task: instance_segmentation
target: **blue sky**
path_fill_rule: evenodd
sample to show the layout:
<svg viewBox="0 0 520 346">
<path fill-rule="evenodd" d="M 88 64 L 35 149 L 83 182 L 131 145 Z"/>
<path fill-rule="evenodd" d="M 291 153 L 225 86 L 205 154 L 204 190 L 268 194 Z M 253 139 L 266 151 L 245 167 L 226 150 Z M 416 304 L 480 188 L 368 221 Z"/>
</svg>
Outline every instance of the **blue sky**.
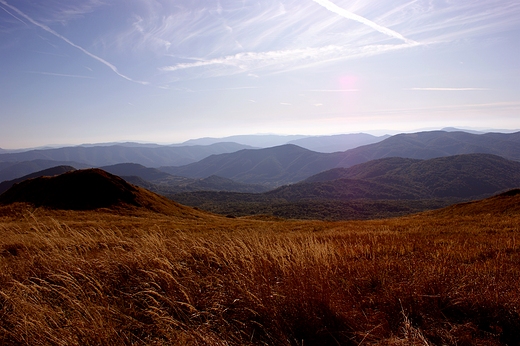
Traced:
<svg viewBox="0 0 520 346">
<path fill-rule="evenodd" d="M 0 0 L 0 148 L 15 148 L 131 140 L 161 143 L 177 143 L 192 138 L 262 133 L 315 135 L 363 132 L 397 132 L 449 126 L 478 128 L 520 129 L 520 2 L 516 0 L 265 0 L 261 1 L 241 0 L 202 1 L 198 0 L 44 0 L 40 1 Z"/>
</svg>

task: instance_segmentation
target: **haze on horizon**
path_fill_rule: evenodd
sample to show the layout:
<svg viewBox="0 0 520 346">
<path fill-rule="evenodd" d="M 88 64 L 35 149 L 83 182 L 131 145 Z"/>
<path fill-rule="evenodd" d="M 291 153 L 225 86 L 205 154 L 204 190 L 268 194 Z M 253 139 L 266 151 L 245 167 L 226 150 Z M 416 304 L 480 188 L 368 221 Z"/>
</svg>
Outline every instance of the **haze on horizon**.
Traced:
<svg viewBox="0 0 520 346">
<path fill-rule="evenodd" d="M 376 131 L 380 129 L 403 131 L 421 128 L 458 127 L 520 129 L 520 2 L 513 0 L 448 1 L 444 0 L 300 0 L 232 1 L 138 0 L 131 2 L 119 0 L 46 0 L 35 2 L 24 0 L 0 0 L 0 148 L 14 149 L 56 144 L 75 144 L 129 140 L 162 143 L 177 143 L 193 138 L 261 133 L 314 135 Z"/>
</svg>

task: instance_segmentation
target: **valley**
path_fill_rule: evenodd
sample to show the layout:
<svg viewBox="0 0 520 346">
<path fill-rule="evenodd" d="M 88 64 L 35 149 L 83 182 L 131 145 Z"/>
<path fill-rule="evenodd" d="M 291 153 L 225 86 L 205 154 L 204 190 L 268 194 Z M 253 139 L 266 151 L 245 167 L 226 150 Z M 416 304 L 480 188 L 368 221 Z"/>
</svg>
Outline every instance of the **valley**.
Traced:
<svg viewBox="0 0 520 346">
<path fill-rule="evenodd" d="M 203 139 L 176 146 L 140 145 L 136 143 L 85 146 L 57 149 L 36 150 L 0 155 L 0 160 L 35 158 L 31 161 L 0 161 L 0 193 L 21 180 L 47 174 L 45 170 L 58 165 L 80 169 L 91 167 L 95 162 L 107 164 L 96 166 L 127 181 L 186 205 L 232 217 L 265 214 L 284 218 L 334 220 L 370 219 L 398 216 L 447 206 L 454 203 L 484 198 L 520 186 L 519 165 L 519 133 L 469 133 L 454 129 L 453 131 L 433 131 L 377 137 L 361 134 L 303 138 L 267 136 L 240 136 L 226 138 L 222 140 L 237 140 L 242 143 L 220 142 L 216 139 Z M 344 151 L 332 152 L 316 152 L 298 146 L 292 143 L 350 147 L 358 143 L 370 143 Z M 194 159 L 196 154 L 201 160 L 184 165 L 166 166 L 161 165 L 175 156 L 177 160 Z M 284 139 L 288 143 L 272 147 L 252 149 L 248 144 L 283 143 Z M 148 163 L 155 162 L 148 167 L 140 163 L 145 156 Z M 228 153 L 214 153 L 214 150 L 228 150 Z M 49 159 L 69 159 L 74 161 L 54 161 Z"/>
<path fill-rule="evenodd" d="M 0 343 L 7 345 L 115 345 L 438 345 L 519 345 L 520 313 L 520 246 L 518 240 L 520 220 L 520 164 L 513 149 L 507 158 L 483 149 L 477 153 L 458 153 L 468 148 L 453 150 L 457 154 L 422 158 L 403 156 L 383 157 L 343 168 L 336 157 L 353 155 L 348 152 L 319 154 L 290 144 L 279 149 L 244 149 L 236 154 L 218 154 L 177 169 L 199 173 L 188 176 L 175 175 L 160 167 L 148 167 L 135 163 L 115 163 L 95 169 L 61 165 L 1 182 L 0 207 Z M 3 169 L 32 166 L 28 163 L 2 163 Z M 234 176 L 211 175 L 220 160 L 219 172 Z M 510 149 L 509 141 L 498 145 L 491 145 Z M 298 181 L 272 188 L 297 177 Z M 447 134 L 441 133 L 442 142 L 445 146 Z M 335 167 L 320 170 L 334 161 Z"/>
</svg>

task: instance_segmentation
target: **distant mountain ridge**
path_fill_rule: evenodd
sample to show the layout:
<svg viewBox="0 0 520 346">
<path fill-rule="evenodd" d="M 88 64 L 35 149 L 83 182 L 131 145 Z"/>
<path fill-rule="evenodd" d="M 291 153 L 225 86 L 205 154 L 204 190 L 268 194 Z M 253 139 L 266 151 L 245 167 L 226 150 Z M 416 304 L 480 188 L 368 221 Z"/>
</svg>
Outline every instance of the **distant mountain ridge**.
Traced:
<svg viewBox="0 0 520 346">
<path fill-rule="evenodd" d="M 309 150 L 325 153 L 330 153 L 344 151 L 365 145 L 376 143 L 390 137 L 390 135 L 378 136 L 362 133 L 356 134 L 339 135 L 325 136 L 314 136 L 290 141 L 288 144 L 293 144 Z"/>
<path fill-rule="evenodd" d="M 71 166 L 77 169 L 88 168 L 89 166 L 81 163 L 69 161 L 40 160 L 31 160 L 33 161 L 13 162 L 0 162 L 0 182 L 7 181 L 15 179 L 37 172 L 58 166 Z"/>
<path fill-rule="evenodd" d="M 399 134 L 388 138 L 380 142 L 366 146 L 360 147 L 347 151 L 345 157 L 338 167 L 349 167 L 355 164 L 361 163 L 376 159 L 387 157 L 400 157 L 422 159 L 428 159 L 437 157 L 475 153 L 482 153 L 498 155 L 508 159 L 520 161 L 520 132 L 510 133 L 506 134 L 502 133 L 496 133 L 474 134 L 463 132 L 429 131 L 431 132 L 423 132 L 407 134 Z"/>
<path fill-rule="evenodd" d="M 206 145 L 213 144 L 225 141 L 234 142 L 259 148 L 266 148 L 290 144 L 294 144 L 306 149 L 319 152 L 328 153 L 348 150 L 363 145 L 375 143 L 389 137 L 389 135 L 379 136 L 375 136 L 364 133 L 354 133 L 350 134 L 343 134 L 324 136 L 315 136 L 293 135 L 284 136 L 282 135 L 240 135 L 221 138 L 208 138 L 192 139 L 181 144 L 184 145 Z"/>
<path fill-rule="evenodd" d="M 520 161 L 520 132 L 512 133 L 496 133 L 474 134 L 458 131 L 430 131 L 395 135 L 376 143 L 364 145 L 342 152 L 322 153 L 306 149 L 292 144 L 260 149 L 252 149 L 236 143 L 220 143 L 208 146 L 182 146 L 174 147 L 149 145 L 141 146 L 135 143 L 124 143 L 119 146 L 70 147 L 66 148 L 37 150 L 18 153 L 0 154 L 0 181 L 11 180 L 44 169 L 59 165 L 68 165 L 79 168 L 112 166 L 116 164 L 133 163 L 162 170 L 167 173 L 186 179 L 203 179 L 213 176 L 229 179 L 242 184 L 260 184 L 272 188 L 301 181 L 313 175 L 333 168 L 346 167 L 385 157 L 397 157 L 421 159 L 472 153 L 485 153 L 497 155 L 513 160 Z M 192 162 L 186 165 L 170 165 L 173 161 L 179 164 L 180 160 Z M 34 156 L 45 158 L 35 160 Z M 317 138 L 306 138 L 311 141 Z M 322 136 L 320 140 L 328 138 Z"/>
<path fill-rule="evenodd" d="M 432 131 L 409 134 L 402 134 L 390 137 L 380 142 L 359 147 L 344 152 L 328 153 L 318 153 L 293 145 L 286 145 L 263 149 L 247 149 L 232 153 L 210 156 L 198 162 L 184 166 L 176 167 L 161 167 L 160 169 L 173 174 L 193 178 L 203 178 L 213 175 L 217 175 L 240 182 L 262 184 L 273 187 L 299 182 L 315 174 L 334 168 L 351 166 L 373 160 L 388 157 L 398 157 L 418 159 L 429 159 L 439 157 L 473 153 L 482 153 L 498 155 L 511 160 L 520 161 L 520 132 L 508 134 L 490 133 L 478 135 L 461 132 Z"/>
<path fill-rule="evenodd" d="M 261 134 L 256 135 L 237 135 L 220 138 L 207 137 L 195 139 L 191 139 L 179 145 L 210 145 L 223 142 L 232 142 L 254 147 L 259 148 L 264 148 L 283 145 L 289 143 L 290 141 L 309 137 L 304 135 L 281 135 Z"/>
<path fill-rule="evenodd" d="M 194 162 L 213 154 L 226 153 L 252 147 L 234 143 L 225 142 L 204 146 L 171 146 L 131 145 L 89 146 L 78 146 L 50 149 L 32 150 L 15 153 L 8 153 L 0 154 L 0 161 L 7 162 L 18 162 L 39 160 L 49 160 L 70 162 L 71 161 L 94 167 L 132 162 L 141 164 L 148 167 L 171 166 L 183 165 Z"/>
</svg>

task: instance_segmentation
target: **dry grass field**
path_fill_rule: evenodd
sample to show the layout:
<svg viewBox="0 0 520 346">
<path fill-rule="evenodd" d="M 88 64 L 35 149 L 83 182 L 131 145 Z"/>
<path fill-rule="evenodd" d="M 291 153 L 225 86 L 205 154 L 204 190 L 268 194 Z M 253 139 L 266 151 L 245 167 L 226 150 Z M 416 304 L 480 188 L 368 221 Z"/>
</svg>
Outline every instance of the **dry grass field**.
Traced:
<svg viewBox="0 0 520 346">
<path fill-rule="evenodd" d="M 59 211 L 17 204 L 0 207 L 0 345 L 397 345 L 520 345 L 520 194 L 512 194 L 403 218 L 373 221 L 329 222 L 241 218 L 231 219 L 186 209 L 161 214 L 135 209 L 102 209 L 90 211 Z"/>
</svg>

